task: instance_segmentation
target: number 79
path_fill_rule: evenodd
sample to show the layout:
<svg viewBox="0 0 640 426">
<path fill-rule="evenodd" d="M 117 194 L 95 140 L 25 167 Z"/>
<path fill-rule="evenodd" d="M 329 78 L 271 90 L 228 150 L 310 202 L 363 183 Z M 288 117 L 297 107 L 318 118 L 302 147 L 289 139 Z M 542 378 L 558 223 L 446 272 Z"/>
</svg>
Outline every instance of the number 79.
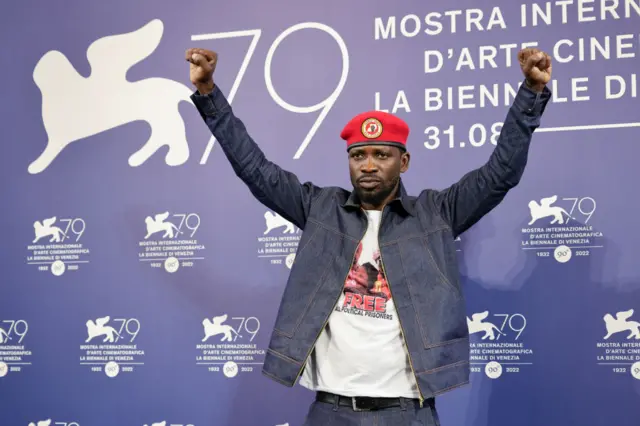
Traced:
<svg viewBox="0 0 640 426">
<path fill-rule="evenodd" d="M 324 24 L 313 22 L 304 22 L 292 26 L 284 30 L 273 42 L 266 56 L 264 67 L 265 80 L 267 89 L 273 100 L 280 106 L 288 111 L 301 114 L 322 110 L 296 152 L 293 158 L 299 159 L 344 88 L 349 70 L 349 57 L 347 47 L 341 36 L 332 28 Z M 342 57 L 342 71 L 340 79 L 336 87 L 328 97 L 314 105 L 308 106 L 298 106 L 288 103 L 279 96 L 274 87 L 271 76 L 271 66 L 274 55 L 281 42 L 292 33 L 305 29 L 316 29 L 327 33 L 334 38 L 340 49 Z M 228 100 L 231 104 L 241 82 L 260 38 L 262 30 L 258 29 L 249 30 L 193 35 L 191 41 L 223 39 L 242 37 L 253 37 L 228 96 Z M 215 142 L 215 137 L 211 136 L 199 163 L 205 165 Z"/>
</svg>

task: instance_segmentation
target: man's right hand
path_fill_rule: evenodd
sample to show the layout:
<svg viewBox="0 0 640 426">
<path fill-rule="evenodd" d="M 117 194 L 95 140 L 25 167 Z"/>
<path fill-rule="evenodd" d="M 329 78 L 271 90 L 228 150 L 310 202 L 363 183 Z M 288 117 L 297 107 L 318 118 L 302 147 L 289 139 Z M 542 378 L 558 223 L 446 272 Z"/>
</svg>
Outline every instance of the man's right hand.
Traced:
<svg viewBox="0 0 640 426">
<path fill-rule="evenodd" d="M 191 48 L 186 51 L 186 59 L 190 64 L 190 79 L 200 94 L 204 95 L 209 93 L 214 89 L 213 75 L 217 62 L 217 53 L 209 50 L 196 48 Z"/>
</svg>

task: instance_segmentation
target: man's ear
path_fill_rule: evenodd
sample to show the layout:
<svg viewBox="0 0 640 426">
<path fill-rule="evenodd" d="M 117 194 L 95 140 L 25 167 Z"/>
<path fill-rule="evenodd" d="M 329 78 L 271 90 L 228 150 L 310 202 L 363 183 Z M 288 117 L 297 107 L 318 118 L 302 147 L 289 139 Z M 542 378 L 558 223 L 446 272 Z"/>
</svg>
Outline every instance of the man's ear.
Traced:
<svg viewBox="0 0 640 426">
<path fill-rule="evenodd" d="M 401 167 L 400 172 L 403 173 L 407 171 L 409 167 L 410 161 L 410 154 L 408 151 L 401 154 Z"/>
</svg>

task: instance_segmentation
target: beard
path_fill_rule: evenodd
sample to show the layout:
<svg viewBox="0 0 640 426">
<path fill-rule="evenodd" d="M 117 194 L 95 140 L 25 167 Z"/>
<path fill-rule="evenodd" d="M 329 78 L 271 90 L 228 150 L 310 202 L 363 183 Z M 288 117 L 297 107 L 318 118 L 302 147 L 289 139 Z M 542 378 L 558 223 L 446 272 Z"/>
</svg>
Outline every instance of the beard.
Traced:
<svg viewBox="0 0 640 426">
<path fill-rule="evenodd" d="M 357 182 L 353 182 L 354 190 L 360 201 L 360 202 L 374 206 L 381 206 L 387 198 L 395 192 L 399 181 L 399 177 L 395 177 L 387 181 L 383 181 L 376 187 L 372 189 L 364 188 L 360 187 Z"/>
</svg>

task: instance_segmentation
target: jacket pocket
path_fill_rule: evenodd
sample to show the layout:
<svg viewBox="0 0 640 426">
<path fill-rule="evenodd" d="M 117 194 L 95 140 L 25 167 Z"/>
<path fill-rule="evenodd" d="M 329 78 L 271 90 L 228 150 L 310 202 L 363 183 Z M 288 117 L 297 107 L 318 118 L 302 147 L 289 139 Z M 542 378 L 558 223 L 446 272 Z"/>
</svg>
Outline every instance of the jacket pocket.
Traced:
<svg viewBox="0 0 640 426">
<path fill-rule="evenodd" d="M 423 236 L 417 236 L 413 238 L 398 242 L 401 266 L 402 270 L 395 270 L 399 282 L 405 280 L 407 298 L 416 316 L 415 323 L 423 343 L 423 347 L 427 349 L 447 341 L 461 337 L 461 325 L 465 325 L 463 312 L 464 304 L 458 289 L 452 285 L 437 265 Z M 401 288 L 395 292 L 402 294 Z"/>
<path fill-rule="evenodd" d="M 424 255 L 427 262 L 429 266 L 429 271 L 434 274 L 437 279 L 442 285 L 446 286 L 453 291 L 457 298 L 462 298 L 462 296 L 460 288 L 452 284 L 451 280 L 457 281 L 457 277 L 448 277 L 439 266 L 435 259 L 434 254 L 429 246 L 430 242 L 429 243 L 428 237 L 422 237 L 421 242 L 424 248 Z M 445 267 L 445 271 L 447 270 Z"/>
</svg>

